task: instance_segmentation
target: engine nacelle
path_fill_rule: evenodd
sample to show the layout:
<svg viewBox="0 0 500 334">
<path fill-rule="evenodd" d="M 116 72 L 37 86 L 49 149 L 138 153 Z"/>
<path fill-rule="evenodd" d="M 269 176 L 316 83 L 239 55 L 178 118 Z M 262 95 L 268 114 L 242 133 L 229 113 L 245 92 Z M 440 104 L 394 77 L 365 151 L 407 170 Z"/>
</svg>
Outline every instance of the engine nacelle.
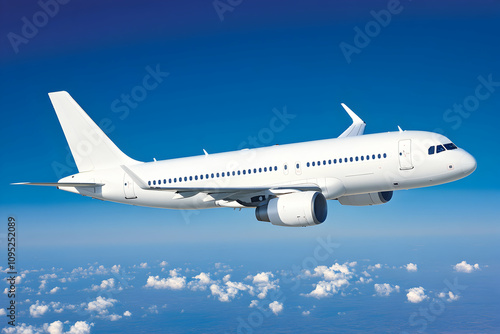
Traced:
<svg viewBox="0 0 500 334">
<path fill-rule="evenodd" d="M 393 191 L 388 191 L 384 192 L 379 192 L 363 194 L 343 196 L 338 199 L 342 205 L 359 206 L 363 206 L 383 204 L 388 202 L 392 199 Z"/>
<path fill-rule="evenodd" d="M 323 194 L 319 192 L 309 191 L 301 192 L 286 194 L 269 200 L 268 204 L 256 208 L 256 218 L 260 221 L 270 222 L 274 225 L 300 227 L 317 225 L 322 223 L 326 220 L 327 214 L 327 203 Z"/>
</svg>

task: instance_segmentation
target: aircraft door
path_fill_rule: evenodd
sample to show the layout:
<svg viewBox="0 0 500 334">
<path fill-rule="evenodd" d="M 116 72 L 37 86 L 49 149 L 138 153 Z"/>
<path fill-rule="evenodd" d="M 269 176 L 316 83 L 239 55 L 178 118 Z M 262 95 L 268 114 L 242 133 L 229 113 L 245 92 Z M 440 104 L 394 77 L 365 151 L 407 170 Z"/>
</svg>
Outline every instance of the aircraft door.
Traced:
<svg viewBox="0 0 500 334">
<path fill-rule="evenodd" d="M 124 177 L 123 182 L 125 199 L 133 199 L 137 198 L 134 188 L 134 183 L 133 181 L 127 173 L 124 173 Z"/>
<path fill-rule="evenodd" d="M 399 159 L 400 169 L 403 170 L 409 170 L 414 168 L 412 161 L 411 150 L 411 141 L 410 139 L 406 139 L 404 140 L 400 140 L 399 143 Z"/>
</svg>

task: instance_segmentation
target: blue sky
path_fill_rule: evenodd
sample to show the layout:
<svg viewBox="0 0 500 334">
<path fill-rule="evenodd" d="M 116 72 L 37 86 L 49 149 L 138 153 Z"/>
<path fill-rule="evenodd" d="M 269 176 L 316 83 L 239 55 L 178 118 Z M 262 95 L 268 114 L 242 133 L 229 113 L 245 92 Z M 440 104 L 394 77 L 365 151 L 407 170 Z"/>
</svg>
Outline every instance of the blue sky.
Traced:
<svg viewBox="0 0 500 334">
<path fill-rule="evenodd" d="M 283 281 L 280 273 L 313 254 L 318 237 L 332 236 L 341 246 L 335 255 L 318 264 L 329 267 L 336 263 L 359 262 L 345 294 L 350 294 L 363 270 L 376 263 L 398 267 L 372 282 L 354 298 L 343 297 L 340 309 L 360 309 L 349 321 L 327 319 L 314 328 L 318 331 L 336 321 L 340 331 L 347 331 L 351 320 L 366 324 L 357 329 L 368 331 L 377 302 L 373 302 L 374 284 L 400 285 L 399 297 L 382 299 L 390 310 L 403 310 L 395 323 L 384 317 L 373 324 L 392 331 L 415 331 L 419 326 L 408 326 L 408 316 L 422 304 L 407 302 L 407 289 L 420 286 L 437 293 L 444 278 L 466 277 L 472 286 L 447 308 L 447 315 L 432 322 L 431 332 L 452 326 L 454 317 L 462 317 L 464 331 L 493 331 L 499 320 L 486 315 L 486 309 L 499 310 L 498 302 L 489 299 L 500 264 L 491 254 L 497 254 L 499 179 L 495 177 L 499 160 L 495 147 L 500 101 L 500 45 L 496 42 L 500 24 L 500 4 L 490 1 L 460 2 L 402 1 L 398 5 L 391 1 L 240 1 L 218 14 L 213 1 L 135 2 L 69 1 L 35 31 L 24 30 L 23 44 L 11 43 L 13 34 L 23 36 L 23 25 L 43 16 L 41 6 L 36 1 L 0 2 L 0 107 L 3 119 L 0 135 L 0 211 L 4 218 L 14 214 L 20 223 L 21 263 L 29 271 L 25 283 L 34 290 L 25 294 L 30 301 L 51 302 L 36 296 L 41 278 L 30 271 L 62 267 L 68 277 L 74 268 L 96 262 L 109 268 L 118 264 L 138 282 L 126 297 L 115 297 L 124 308 L 140 299 L 146 306 L 163 304 L 140 298 L 149 272 L 135 272 L 134 266 L 148 261 L 151 274 L 168 277 L 168 271 L 180 267 L 187 286 L 179 291 L 157 290 L 169 298 L 178 298 L 179 311 L 185 309 L 192 328 L 221 328 L 234 333 L 237 316 L 250 314 L 248 295 L 239 295 L 228 304 L 219 302 L 208 290 L 191 294 L 187 284 L 199 272 L 215 272 L 215 262 L 230 264 L 234 280 L 268 271 Z M 288 124 L 270 138 L 261 138 L 256 145 L 262 146 L 336 137 L 351 123 L 339 103 L 347 103 L 367 124 L 366 133 L 411 129 L 442 132 L 478 160 L 478 169 L 466 179 L 441 186 L 394 193 L 393 201 L 383 206 L 362 208 L 346 207 L 330 202 L 327 222 L 314 228 L 288 229 L 257 222 L 252 210 L 217 209 L 191 212 L 132 207 L 98 201 L 47 188 L 12 187 L 8 183 L 23 181 L 53 181 L 76 172 L 63 134 L 47 95 L 48 91 L 67 90 L 97 123 L 106 121 L 109 137 L 127 154 L 138 160 L 164 159 L 234 150 L 260 134 L 278 110 L 294 115 Z M 326 317 L 336 297 L 318 299 L 301 296 L 311 287 L 302 285 L 303 291 L 291 291 L 281 281 L 280 288 L 288 298 L 280 315 L 269 317 L 259 329 L 264 332 L 277 331 L 302 312 L 290 310 L 305 305 Z M 134 93 L 152 69 L 162 73 L 157 86 L 126 109 L 121 96 Z M 30 303 L 26 303 L 24 323 L 39 326 L 59 320 L 84 321 L 68 310 L 49 318 L 28 316 Z M 92 285 L 109 278 L 105 273 L 62 290 L 68 303 Z M 126 316 L 116 322 L 97 317 L 91 331 L 108 332 L 127 329 Z M 160 312 L 152 326 L 171 326 L 172 332 L 182 332 L 187 323 L 165 320 Z M 464 260 L 482 269 L 460 274 L 451 267 Z M 410 273 L 399 267 L 411 262 L 419 264 L 419 271 Z M 358 50 L 346 57 L 340 46 L 348 44 Z M 203 303 L 207 308 L 188 311 L 188 303 Z M 136 310 L 131 318 L 140 326 L 145 321 Z M 197 314 L 219 324 L 195 322 Z M 316 322 L 304 316 L 297 328 Z M 369 36 L 360 42 L 357 30 L 367 31 Z M 169 261 L 168 270 L 161 273 L 160 261 Z M 490 327 L 474 327 L 477 320 Z M 454 104 L 467 106 L 457 113 Z M 439 297 L 427 292 L 429 302 Z M 418 273 L 417 279 L 402 277 Z M 383 15 L 391 9 L 390 19 Z"/>
</svg>

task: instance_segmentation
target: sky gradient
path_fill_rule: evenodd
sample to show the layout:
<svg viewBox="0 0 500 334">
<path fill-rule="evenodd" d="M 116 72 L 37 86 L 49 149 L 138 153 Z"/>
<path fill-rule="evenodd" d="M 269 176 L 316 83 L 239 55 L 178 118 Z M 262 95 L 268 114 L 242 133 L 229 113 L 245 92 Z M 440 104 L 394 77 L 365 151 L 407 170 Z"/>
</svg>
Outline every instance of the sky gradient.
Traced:
<svg viewBox="0 0 500 334">
<path fill-rule="evenodd" d="M 499 273 L 498 248 L 499 178 L 495 176 L 500 159 L 495 148 L 500 106 L 500 43 L 500 3 L 493 1 L 286 1 L 195 1 L 105 1 L 70 1 L 55 8 L 54 2 L 0 1 L 0 108 L 2 115 L 0 138 L 0 210 L 3 220 L 13 214 L 19 222 L 21 264 L 29 271 L 62 267 L 69 278 L 72 269 L 96 262 L 108 267 L 119 264 L 139 282 L 120 303 L 129 304 L 140 299 L 148 274 L 138 274 L 133 266 L 149 262 L 151 275 L 161 275 L 159 263 L 165 260 L 187 277 L 215 269 L 215 263 L 228 263 L 242 282 L 246 276 L 272 271 L 289 300 L 279 317 L 268 317 L 261 332 L 287 331 L 287 321 L 303 311 L 289 312 L 290 305 L 313 307 L 324 316 L 314 330 L 319 332 L 332 325 L 327 316 L 332 305 L 300 296 L 311 288 L 290 292 L 278 276 L 314 252 L 319 237 L 330 236 L 341 245 L 337 253 L 317 265 L 357 261 L 349 290 L 368 265 L 401 266 L 418 261 L 418 278 L 401 277 L 407 270 L 391 271 L 381 277 L 391 284 L 401 286 L 399 300 L 383 299 L 390 311 L 404 308 L 396 322 L 384 317 L 370 326 L 377 304 L 372 297 L 374 282 L 359 295 L 340 304 L 341 312 L 361 308 L 349 321 L 339 321 L 339 331 L 348 331 L 350 321 L 361 321 L 359 331 L 381 330 L 414 332 L 418 326 L 408 326 L 408 315 L 420 305 L 407 302 L 405 289 L 423 285 L 437 293 L 444 279 L 460 275 L 451 267 L 464 260 L 482 269 L 465 274 L 471 286 L 450 308 L 449 320 L 433 321 L 433 332 L 451 327 L 455 318 L 465 319 L 454 330 L 494 332 L 499 328 L 498 318 L 486 316 L 485 310 L 499 310 L 499 303 L 487 296 L 500 292 L 493 282 Z M 143 208 L 103 202 L 44 187 L 13 187 L 9 183 L 27 181 L 51 182 L 77 172 L 47 93 L 66 89 L 97 124 L 105 124 L 104 129 L 121 150 L 136 160 L 148 161 L 173 158 L 235 150 L 243 147 L 263 146 L 338 137 L 351 123 L 339 103 L 344 102 L 367 123 L 365 134 L 403 129 L 441 132 L 476 158 L 478 169 L 465 179 L 441 186 L 396 192 L 390 204 L 372 207 L 348 207 L 331 200 L 326 223 L 312 228 L 282 228 L 256 221 L 253 210 L 218 209 L 183 211 Z M 211 295 L 185 295 L 180 291 L 165 296 L 181 305 L 201 302 L 208 307 L 195 310 L 183 321 L 158 316 L 148 331 L 164 327 L 182 333 L 191 324 L 208 332 L 235 332 L 236 317 L 248 313 L 250 300 L 239 297 L 236 311 Z M 276 110 L 295 115 L 282 130 L 262 136 Z M 92 331 L 109 332 L 126 329 L 125 323 L 97 316 Z M 27 302 L 23 323 L 39 326 L 65 317 L 47 319 L 30 317 Z M 73 294 L 101 282 L 101 278 L 64 290 L 69 304 Z M 32 274 L 30 289 L 26 297 L 34 303 L 41 279 Z M 143 79 L 153 71 L 159 73 L 154 88 L 144 89 Z M 304 328 L 315 322 L 305 316 L 296 326 Z M 74 324 L 77 315 L 61 313 Z M 53 16 L 39 14 L 47 5 Z M 354 52 L 345 57 L 346 44 Z M 217 313 L 227 314 L 222 320 Z"/>
</svg>

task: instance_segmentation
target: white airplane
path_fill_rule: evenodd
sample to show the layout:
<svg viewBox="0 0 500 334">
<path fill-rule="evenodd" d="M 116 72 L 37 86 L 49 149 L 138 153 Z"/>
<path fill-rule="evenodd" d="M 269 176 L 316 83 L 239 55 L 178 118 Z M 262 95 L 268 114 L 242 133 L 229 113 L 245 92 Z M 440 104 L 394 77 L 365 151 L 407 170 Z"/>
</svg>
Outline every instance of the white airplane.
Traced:
<svg viewBox="0 0 500 334">
<path fill-rule="evenodd" d="M 63 190 L 103 200 L 142 206 L 175 209 L 200 209 L 220 207 L 239 208 L 254 208 L 257 220 L 281 226 L 312 226 L 323 223 L 327 216 L 327 200 L 338 200 L 341 204 L 360 206 L 382 204 L 391 200 L 394 190 L 418 188 L 446 183 L 466 177 L 476 169 L 476 161 L 472 155 L 454 145 L 449 139 L 437 133 L 418 131 L 402 131 L 363 135 L 365 124 L 347 105 L 341 104 L 353 121 L 352 125 L 337 138 L 213 154 L 151 162 L 136 161 L 123 153 L 91 119 L 66 91 L 48 93 L 62 127 L 77 166 L 79 173 L 65 177 L 54 183 L 42 183 L 26 182 L 18 184 L 53 186 Z"/>
</svg>

